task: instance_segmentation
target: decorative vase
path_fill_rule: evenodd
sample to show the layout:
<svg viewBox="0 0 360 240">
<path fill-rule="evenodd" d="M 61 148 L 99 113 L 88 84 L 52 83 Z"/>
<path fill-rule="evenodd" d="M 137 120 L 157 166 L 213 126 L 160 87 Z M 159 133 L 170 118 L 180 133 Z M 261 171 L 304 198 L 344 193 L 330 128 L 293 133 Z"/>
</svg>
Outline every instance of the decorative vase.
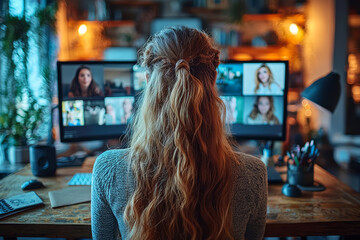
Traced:
<svg viewBox="0 0 360 240">
<path fill-rule="evenodd" d="M 8 151 L 8 158 L 10 163 L 14 165 L 19 164 L 25 164 L 29 163 L 29 146 L 9 146 Z"/>
</svg>

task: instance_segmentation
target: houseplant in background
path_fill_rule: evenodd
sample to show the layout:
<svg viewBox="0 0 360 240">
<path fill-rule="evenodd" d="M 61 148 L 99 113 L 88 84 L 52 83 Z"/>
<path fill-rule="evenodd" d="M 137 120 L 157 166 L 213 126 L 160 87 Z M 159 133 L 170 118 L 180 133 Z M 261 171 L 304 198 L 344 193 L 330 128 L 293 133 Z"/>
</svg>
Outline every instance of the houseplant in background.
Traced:
<svg viewBox="0 0 360 240">
<path fill-rule="evenodd" d="M 50 111 L 51 106 L 52 88 L 51 66 L 49 60 L 46 56 L 48 51 L 46 37 L 51 29 L 54 29 L 56 5 L 51 5 L 44 8 L 38 9 L 34 15 L 30 17 L 25 17 L 25 13 L 21 16 L 16 16 L 6 15 L 1 25 L 1 56 L 0 101 L 0 135 L 1 155 L 2 161 L 7 159 L 12 163 L 25 163 L 29 161 L 28 146 L 42 138 L 48 126 L 46 117 Z M 33 89 L 30 85 L 30 81 L 41 81 L 40 87 L 35 94 Z M 33 69 L 34 65 L 39 66 L 38 73 L 33 74 Z M 38 59 L 36 62 L 29 56 L 37 53 Z"/>
</svg>

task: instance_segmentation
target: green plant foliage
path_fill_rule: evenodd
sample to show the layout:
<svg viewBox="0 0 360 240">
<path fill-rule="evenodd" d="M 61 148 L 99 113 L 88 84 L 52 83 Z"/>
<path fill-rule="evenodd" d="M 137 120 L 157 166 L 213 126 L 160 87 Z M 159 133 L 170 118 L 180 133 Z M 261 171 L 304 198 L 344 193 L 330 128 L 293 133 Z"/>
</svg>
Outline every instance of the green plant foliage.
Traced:
<svg viewBox="0 0 360 240">
<path fill-rule="evenodd" d="M 43 123 L 44 115 L 50 107 L 52 94 L 51 87 L 52 82 L 51 77 L 51 72 L 49 60 L 46 56 L 48 51 L 46 42 L 49 30 L 55 29 L 55 24 L 56 4 L 37 10 L 35 15 L 28 18 L 8 15 L 4 19 L 0 27 L 3 32 L 1 40 L 1 53 L 3 62 L 2 75 L 0 82 L 0 144 L 8 143 L 12 145 L 25 145 L 40 138 L 38 131 L 39 125 Z M 35 64 L 40 64 L 40 74 L 39 78 L 42 82 L 43 93 L 39 99 L 35 97 L 29 83 L 29 70 L 34 63 L 30 63 L 28 57 L 30 53 L 29 40 L 29 36 L 37 38 L 37 45 L 40 62 Z"/>
</svg>

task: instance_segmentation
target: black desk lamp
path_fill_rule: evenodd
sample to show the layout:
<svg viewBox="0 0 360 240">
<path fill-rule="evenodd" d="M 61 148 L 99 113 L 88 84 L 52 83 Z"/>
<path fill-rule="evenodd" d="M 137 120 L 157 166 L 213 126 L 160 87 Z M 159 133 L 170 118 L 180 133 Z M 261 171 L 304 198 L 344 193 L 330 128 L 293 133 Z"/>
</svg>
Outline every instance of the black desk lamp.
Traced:
<svg viewBox="0 0 360 240">
<path fill-rule="evenodd" d="M 333 113 L 336 107 L 340 97 L 340 92 L 341 88 L 340 83 L 340 75 L 334 72 L 330 72 L 329 74 L 317 80 L 304 90 L 301 95 L 305 98 Z"/>
<path fill-rule="evenodd" d="M 330 72 L 329 74 L 319 79 L 314 82 L 304 90 L 300 95 L 305 98 L 333 113 L 338 103 L 340 96 L 341 90 L 340 79 L 340 75 L 334 72 Z M 300 190 L 298 186 L 286 183 L 282 189 L 282 193 L 287 196 L 292 197 L 299 197 L 302 195 Z M 323 185 L 322 188 L 317 189 L 319 190 L 324 190 Z"/>
</svg>

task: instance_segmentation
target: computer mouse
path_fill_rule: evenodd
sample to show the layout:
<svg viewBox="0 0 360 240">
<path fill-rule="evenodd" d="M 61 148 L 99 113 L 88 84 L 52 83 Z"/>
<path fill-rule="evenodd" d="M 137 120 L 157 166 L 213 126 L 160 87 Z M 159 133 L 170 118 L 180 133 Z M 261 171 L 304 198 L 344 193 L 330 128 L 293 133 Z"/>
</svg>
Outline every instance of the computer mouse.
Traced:
<svg viewBox="0 0 360 240">
<path fill-rule="evenodd" d="M 29 190 L 41 188 L 45 187 L 41 181 L 34 179 L 35 180 L 30 180 L 22 184 L 21 187 L 22 190 Z"/>
</svg>

